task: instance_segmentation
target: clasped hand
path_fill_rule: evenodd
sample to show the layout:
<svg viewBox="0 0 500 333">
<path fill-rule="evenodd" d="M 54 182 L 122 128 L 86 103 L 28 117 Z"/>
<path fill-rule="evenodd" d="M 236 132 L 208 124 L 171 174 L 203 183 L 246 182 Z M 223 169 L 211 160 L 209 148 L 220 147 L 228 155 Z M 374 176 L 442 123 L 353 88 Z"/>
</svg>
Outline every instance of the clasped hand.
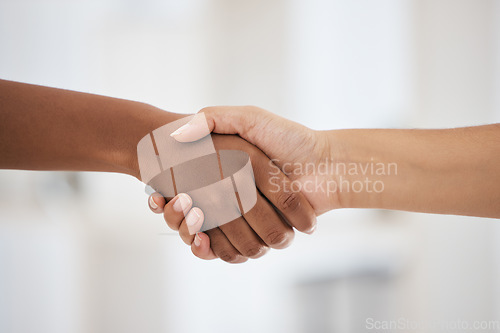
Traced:
<svg viewBox="0 0 500 333">
<path fill-rule="evenodd" d="M 186 193 L 180 193 L 168 202 L 158 192 L 149 197 L 149 205 L 153 212 L 162 213 L 167 224 L 170 228 L 177 231 L 184 242 L 191 246 L 193 254 L 202 259 L 211 259 L 218 258 L 231 263 L 243 263 L 249 258 L 258 258 L 265 254 L 269 248 L 280 249 L 287 247 L 293 240 L 295 230 L 311 234 L 316 229 L 316 216 L 338 205 L 336 198 L 325 198 L 322 193 L 301 191 L 299 184 L 307 179 L 308 175 L 294 173 L 293 166 L 305 163 L 316 163 L 325 157 L 320 133 L 272 114 L 259 108 L 248 106 L 246 107 L 210 107 L 202 110 L 211 131 L 216 149 L 233 149 L 245 151 L 250 157 L 258 190 L 256 206 L 247 213 L 233 221 L 207 231 L 195 233 L 203 223 L 204 216 L 202 211 L 193 205 L 191 198 Z M 172 135 L 178 142 L 194 142 L 207 134 L 203 127 L 205 120 L 195 116 L 191 122 L 175 131 Z"/>
</svg>

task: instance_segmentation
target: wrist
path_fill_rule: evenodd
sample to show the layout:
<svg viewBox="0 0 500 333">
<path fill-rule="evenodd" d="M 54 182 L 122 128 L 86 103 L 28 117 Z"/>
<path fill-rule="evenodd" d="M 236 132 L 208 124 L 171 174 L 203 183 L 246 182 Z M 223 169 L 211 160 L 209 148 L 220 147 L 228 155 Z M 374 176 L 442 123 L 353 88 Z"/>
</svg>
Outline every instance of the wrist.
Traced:
<svg viewBox="0 0 500 333">
<path fill-rule="evenodd" d="M 397 165 L 391 164 L 384 151 L 371 141 L 370 130 L 347 129 L 349 130 L 340 130 L 322 131 L 318 134 L 320 139 L 324 158 L 328 164 L 328 180 L 334 184 L 331 188 L 335 188 L 334 196 L 329 193 L 330 209 L 345 208 L 382 208 L 384 192 L 387 185 L 397 173 Z"/>
<path fill-rule="evenodd" d="M 117 136 L 111 140 L 112 144 L 108 151 L 101 154 L 101 158 L 105 159 L 107 163 L 113 165 L 117 172 L 130 175 L 140 180 L 140 173 L 137 156 L 137 144 L 144 136 L 163 125 L 186 116 L 187 115 L 168 112 L 147 104 L 141 103 L 136 103 L 128 109 L 122 111 L 121 118 L 117 120 L 122 124 L 121 129 Z"/>
</svg>

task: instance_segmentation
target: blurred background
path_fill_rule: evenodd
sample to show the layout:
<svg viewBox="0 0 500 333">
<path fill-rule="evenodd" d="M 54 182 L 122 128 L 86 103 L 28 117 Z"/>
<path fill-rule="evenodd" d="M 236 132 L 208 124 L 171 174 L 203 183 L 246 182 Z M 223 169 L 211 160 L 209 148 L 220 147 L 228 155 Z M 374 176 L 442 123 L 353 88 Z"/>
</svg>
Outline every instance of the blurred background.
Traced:
<svg viewBox="0 0 500 333">
<path fill-rule="evenodd" d="M 288 332 L 361 332 L 367 330 L 367 320 L 448 321 L 500 320 L 500 221 L 490 219 L 370 210 L 338 210 L 321 216 L 315 235 L 297 235 L 292 247 L 237 266 L 217 261 L 205 262 L 194 257 L 176 234 L 171 234 L 162 218 L 149 211 L 143 184 L 128 176 L 100 173 L 4 171 L 0 171 L 0 332 Z M 492 0 L 307 0 L 246 1 L 238 0 L 129 1 L 105 0 L 0 0 L 0 78 L 143 101 L 173 112 L 192 113 L 207 105 L 254 104 L 316 129 L 364 127 L 433 128 L 486 124 L 500 121 L 500 2 Z M 424 331 L 443 332 L 438 327 Z"/>
</svg>

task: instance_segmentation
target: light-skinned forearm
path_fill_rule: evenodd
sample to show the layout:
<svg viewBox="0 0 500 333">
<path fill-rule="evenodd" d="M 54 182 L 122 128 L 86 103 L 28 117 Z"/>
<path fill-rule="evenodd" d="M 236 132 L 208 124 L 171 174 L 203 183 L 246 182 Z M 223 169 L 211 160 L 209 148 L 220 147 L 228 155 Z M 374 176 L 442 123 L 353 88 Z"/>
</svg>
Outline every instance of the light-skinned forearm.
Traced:
<svg viewBox="0 0 500 333">
<path fill-rule="evenodd" d="M 84 93 L 15 82 L 0 80 L 0 169 L 57 170 L 96 171 L 117 172 L 124 173 L 139 177 L 136 153 L 137 143 L 143 136 L 164 124 L 182 117 L 182 115 L 166 112 L 146 104 L 137 102 Z"/>
<path fill-rule="evenodd" d="M 370 176 L 372 181 L 378 180 L 383 183 L 383 191 L 344 192 L 340 194 L 342 207 L 355 208 L 372 208 L 391 209 L 433 213 L 469 215 L 491 217 L 500 217 L 500 124 L 441 130 L 391 130 L 379 129 L 337 130 L 320 133 L 326 137 L 333 160 L 338 163 L 358 163 L 362 165 L 375 162 L 375 169 L 383 164 L 386 171 L 383 175 L 375 174 Z M 365 175 L 345 175 L 351 181 L 364 179 Z M 390 163 L 397 165 L 397 174 L 392 167 L 389 175 L 387 167 Z"/>
</svg>

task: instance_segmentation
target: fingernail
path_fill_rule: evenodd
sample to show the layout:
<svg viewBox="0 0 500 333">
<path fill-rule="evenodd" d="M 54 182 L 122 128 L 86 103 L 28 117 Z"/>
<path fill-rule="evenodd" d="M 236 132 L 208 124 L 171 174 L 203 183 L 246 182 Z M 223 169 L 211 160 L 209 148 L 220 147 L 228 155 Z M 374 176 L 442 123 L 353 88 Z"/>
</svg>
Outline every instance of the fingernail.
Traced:
<svg viewBox="0 0 500 333">
<path fill-rule="evenodd" d="M 171 137 L 175 137 L 182 134 L 183 131 L 190 126 L 190 125 L 189 121 L 188 123 L 182 126 L 172 133 L 170 135 Z"/>
<path fill-rule="evenodd" d="M 189 209 L 192 203 L 191 199 L 187 194 L 183 193 L 179 194 L 178 193 L 176 200 L 173 205 L 173 209 L 178 212 L 186 212 L 187 209 Z"/>
<path fill-rule="evenodd" d="M 157 209 L 158 207 L 158 206 L 154 200 L 152 195 L 151 197 L 150 195 L 149 199 L 150 207 L 153 209 Z"/>
<path fill-rule="evenodd" d="M 185 219 L 186 219 L 186 223 L 188 227 L 191 227 L 197 224 L 201 217 L 202 216 L 198 213 L 197 209 L 192 209 L 188 214 Z"/>
<path fill-rule="evenodd" d="M 196 247 L 200 246 L 201 242 L 201 236 L 200 238 L 199 233 L 196 233 L 196 235 L 194 239 L 194 244 Z"/>
<path fill-rule="evenodd" d="M 179 128 L 169 135 L 177 141 L 180 142 L 190 142 L 198 140 L 210 134 L 210 132 L 204 113 L 198 113 L 187 123 Z"/>
</svg>

